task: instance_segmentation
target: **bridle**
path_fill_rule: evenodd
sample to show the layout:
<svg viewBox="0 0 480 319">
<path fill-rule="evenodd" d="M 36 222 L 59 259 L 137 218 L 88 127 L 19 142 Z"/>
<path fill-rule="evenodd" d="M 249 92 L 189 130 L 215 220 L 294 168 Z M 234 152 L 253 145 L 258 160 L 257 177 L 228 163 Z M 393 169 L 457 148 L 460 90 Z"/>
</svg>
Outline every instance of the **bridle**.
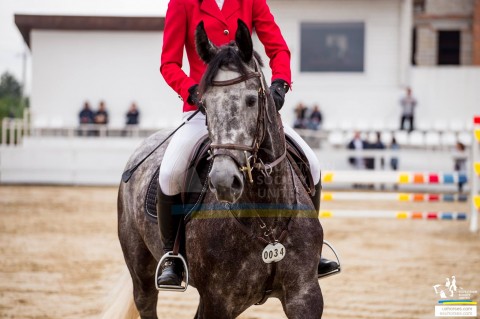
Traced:
<svg viewBox="0 0 480 319">
<path fill-rule="evenodd" d="M 254 78 L 258 78 L 260 82 L 260 87 L 258 90 L 258 114 L 255 133 L 251 146 L 233 143 L 217 144 L 213 142 L 210 146 L 210 160 L 218 156 L 228 156 L 238 165 L 239 169 L 244 175 L 250 183 L 253 183 L 252 170 L 256 169 L 266 176 L 270 175 L 274 167 L 283 161 L 286 156 L 286 147 L 284 153 L 274 161 L 269 163 L 264 163 L 258 156 L 258 152 L 263 141 L 264 141 L 267 129 L 267 120 L 272 123 L 267 107 L 267 93 L 258 62 L 254 57 L 255 67 L 254 72 L 250 72 L 233 79 L 222 81 L 212 81 L 212 86 L 229 86 L 241 83 Z M 232 150 L 244 152 L 246 164 L 242 165 L 232 152 Z"/>
</svg>

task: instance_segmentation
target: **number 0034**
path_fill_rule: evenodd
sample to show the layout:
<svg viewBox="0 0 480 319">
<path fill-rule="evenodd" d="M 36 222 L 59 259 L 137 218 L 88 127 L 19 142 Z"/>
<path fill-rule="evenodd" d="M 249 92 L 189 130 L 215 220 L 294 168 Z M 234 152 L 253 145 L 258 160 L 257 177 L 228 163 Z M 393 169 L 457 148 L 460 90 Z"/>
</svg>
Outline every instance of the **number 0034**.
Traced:
<svg viewBox="0 0 480 319">
<path fill-rule="evenodd" d="M 264 249 L 262 253 L 262 258 L 265 263 L 267 263 L 278 262 L 284 258 L 286 251 L 284 246 L 280 243 L 277 243 L 273 244 L 268 244 Z"/>
</svg>

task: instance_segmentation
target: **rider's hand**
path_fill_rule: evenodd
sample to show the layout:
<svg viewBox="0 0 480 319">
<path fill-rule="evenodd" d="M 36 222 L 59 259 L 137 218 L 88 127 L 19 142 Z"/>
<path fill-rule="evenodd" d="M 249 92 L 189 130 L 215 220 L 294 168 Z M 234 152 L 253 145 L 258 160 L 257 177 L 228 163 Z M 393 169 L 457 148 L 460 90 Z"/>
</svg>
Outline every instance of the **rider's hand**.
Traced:
<svg viewBox="0 0 480 319">
<path fill-rule="evenodd" d="M 187 102 L 188 104 L 196 106 L 204 115 L 205 113 L 205 109 L 199 95 L 198 84 L 195 84 L 188 89 L 189 95 Z"/>
<path fill-rule="evenodd" d="M 281 79 L 277 79 L 272 82 L 272 83 L 270 87 L 270 91 L 274 100 L 277 111 L 278 111 L 283 107 L 285 99 L 285 94 L 289 91 L 289 87 L 288 83 Z"/>
</svg>

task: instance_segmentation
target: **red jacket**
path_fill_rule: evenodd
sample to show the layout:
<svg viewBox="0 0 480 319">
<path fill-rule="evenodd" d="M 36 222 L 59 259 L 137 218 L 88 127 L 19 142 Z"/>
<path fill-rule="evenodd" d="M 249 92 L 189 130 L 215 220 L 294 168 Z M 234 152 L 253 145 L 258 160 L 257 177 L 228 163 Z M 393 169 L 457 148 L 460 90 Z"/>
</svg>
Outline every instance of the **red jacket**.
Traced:
<svg viewBox="0 0 480 319">
<path fill-rule="evenodd" d="M 167 83 L 177 92 L 184 102 L 183 112 L 195 110 L 195 106 L 190 105 L 186 102 L 189 95 L 188 90 L 193 84 L 198 84 L 206 68 L 205 64 L 196 53 L 194 37 L 195 29 L 199 22 L 204 21 L 205 28 L 209 38 L 215 45 L 219 46 L 234 40 L 237 27 L 237 20 L 242 19 L 249 28 L 251 33 L 254 28 L 265 49 L 266 53 L 270 60 L 270 66 L 272 70 L 272 80 L 281 79 L 291 84 L 290 52 L 284 39 L 265 0 L 226 0 L 221 11 L 214 0 L 170 0 L 166 14 L 160 71 Z M 184 49 L 185 48 L 191 71 L 189 76 L 181 69 Z"/>
</svg>

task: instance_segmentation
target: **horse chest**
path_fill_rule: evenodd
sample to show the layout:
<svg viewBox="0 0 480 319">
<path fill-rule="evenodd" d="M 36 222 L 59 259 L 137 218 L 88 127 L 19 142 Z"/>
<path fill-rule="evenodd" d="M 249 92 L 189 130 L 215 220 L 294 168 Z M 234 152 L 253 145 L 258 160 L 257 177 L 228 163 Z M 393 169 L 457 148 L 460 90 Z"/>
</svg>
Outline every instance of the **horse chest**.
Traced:
<svg viewBox="0 0 480 319">
<path fill-rule="evenodd" d="M 218 220 L 192 220 L 187 227 L 187 252 L 193 278 L 197 272 L 199 276 L 208 276 L 214 278 L 218 276 L 220 272 L 225 277 L 235 277 L 239 274 L 247 274 L 257 280 L 268 275 L 270 270 L 270 262 L 277 262 L 278 268 L 287 271 L 290 265 L 298 264 L 299 260 L 306 264 L 311 263 L 314 269 L 320 254 L 315 236 L 322 236 L 316 231 L 311 231 L 305 234 L 295 230 L 285 238 L 281 246 L 276 246 L 277 250 L 265 249 L 268 245 L 255 238 L 251 238 L 241 231 L 236 223 L 230 219 Z M 310 223 L 303 221 L 299 221 L 300 225 L 292 225 L 292 230 L 305 228 L 312 229 Z"/>
</svg>

